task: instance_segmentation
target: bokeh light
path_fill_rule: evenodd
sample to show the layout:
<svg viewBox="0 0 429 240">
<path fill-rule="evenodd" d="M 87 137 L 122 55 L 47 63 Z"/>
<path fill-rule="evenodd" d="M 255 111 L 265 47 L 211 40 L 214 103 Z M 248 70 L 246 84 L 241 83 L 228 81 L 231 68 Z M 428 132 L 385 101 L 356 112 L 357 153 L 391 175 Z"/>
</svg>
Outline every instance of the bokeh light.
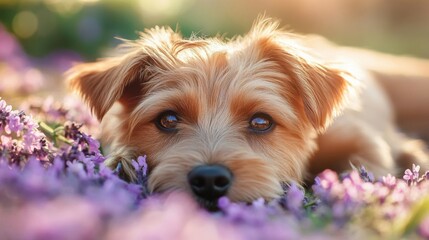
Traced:
<svg viewBox="0 0 429 240">
<path fill-rule="evenodd" d="M 362 47 L 384 52 L 429 58 L 429 49 L 426 44 L 429 40 L 429 0 L 414 0 L 412 4 L 405 0 L 392 1 L 388 0 L 302 0 L 298 1 L 272 0 L 261 1 L 257 0 L 0 0 L 0 64 L 7 64 L 10 77 L 14 76 L 24 81 L 27 69 L 38 69 L 42 75 L 54 75 L 50 79 L 62 80 L 61 74 L 75 61 L 90 61 L 110 55 L 112 49 L 120 43 L 119 39 L 137 39 L 139 31 L 156 26 L 169 26 L 180 31 L 185 38 L 195 34 L 199 36 L 213 36 L 219 33 L 228 38 L 238 34 L 244 34 L 251 26 L 254 20 L 261 14 L 279 19 L 282 25 L 294 32 L 305 34 L 319 34 L 340 45 Z M 4 66 L 2 75 L 7 75 Z"/>
<path fill-rule="evenodd" d="M 194 0 L 155 0 L 157 1 L 149 0 L 139 0 L 137 2 L 142 13 L 143 19 L 152 20 L 159 20 L 176 16 L 188 7 L 189 7 Z"/>
<path fill-rule="evenodd" d="M 83 4 L 88 3 L 93 3 L 97 1 L 95 0 L 69 0 L 65 1 L 61 0 L 44 0 L 44 2 L 49 9 L 54 12 L 56 12 L 62 15 L 71 15 L 77 13 L 83 6 Z"/>
<path fill-rule="evenodd" d="M 27 11 L 20 11 L 14 18 L 12 24 L 13 30 L 16 35 L 22 38 L 27 38 L 32 36 L 37 30 L 39 26 L 38 25 L 39 22 L 37 17 L 33 12 Z"/>
</svg>

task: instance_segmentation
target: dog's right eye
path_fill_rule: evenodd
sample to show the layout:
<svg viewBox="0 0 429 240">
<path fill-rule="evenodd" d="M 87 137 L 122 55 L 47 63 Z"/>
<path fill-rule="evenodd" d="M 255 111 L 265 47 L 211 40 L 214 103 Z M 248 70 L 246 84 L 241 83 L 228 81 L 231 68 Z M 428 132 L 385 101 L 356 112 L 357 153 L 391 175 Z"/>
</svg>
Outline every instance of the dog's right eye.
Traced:
<svg viewBox="0 0 429 240">
<path fill-rule="evenodd" d="M 166 132 L 173 132 L 177 131 L 177 127 L 179 120 L 176 113 L 172 111 L 165 111 L 159 115 L 155 123 L 158 128 L 159 129 Z"/>
<path fill-rule="evenodd" d="M 269 115 L 262 113 L 257 113 L 250 119 L 249 124 L 249 129 L 254 132 L 257 133 L 265 133 L 270 131 L 273 127 L 274 123 L 272 119 Z"/>
</svg>

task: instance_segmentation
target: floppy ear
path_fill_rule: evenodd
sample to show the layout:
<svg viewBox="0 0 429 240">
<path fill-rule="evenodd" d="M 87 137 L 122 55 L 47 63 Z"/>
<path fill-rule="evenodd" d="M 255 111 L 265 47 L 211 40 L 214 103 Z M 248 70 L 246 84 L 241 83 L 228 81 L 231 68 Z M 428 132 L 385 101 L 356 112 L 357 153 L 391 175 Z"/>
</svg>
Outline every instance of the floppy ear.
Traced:
<svg viewBox="0 0 429 240">
<path fill-rule="evenodd" d="M 259 51 L 259 59 L 263 59 L 266 61 L 274 61 L 279 68 L 274 71 L 280 71 L 285 75 L 285 79 L 281 79 L 284 96 L 295 106 L 297 113 L 309 122 L 317 131 L 323 131 L 335 116 L 342 111 L 345 104 L 349 97 L 354 95 L 355 89 L 358 85 L 353 76 L 347 69 L 345 65 L 334 67 L 326 61 L 311 56 L 298 36 L 279 29 L 279 22 L 262 16 L 256 21 L 248 35 L 249 40 L 254 43 Z M 317 49 L 311 49 L 311 51 L 317 51 Z"/>
<path fill-rule="evenodd" d="M 346 71 L 341 69 L 337 69 L 301 58 L 296 60 L 299 61 L 299 68 L 295 70 L 295 80 L 298 84 L 298 88 L 303 104 L 305 114 L 310 122 L 316 129 L 321 130 L 325 129 L 330 124 L 331 120 L 335 117 L 342 111 L 351 89 L 351 83 L 350 85 L 351 75 Z"/>
<path fill-rule="evenodd" d="M 287 78 L 282 80 L 284 87 L 283 91 L 286 98 L 294 104 L 298 114 L 301 114 L 317 131 L 323 131 L 335 116 L 342 111 L 346 101 L 353 88 L 353 77 L 345 68 L 333 67 L 311 57 L 296 46 L 287 45 L 291 43 L 280 43 L 270 37 L 259 40 L 258 44 L 263 58 L 277 63 L 279 69 Z"/>
<path fill-rule="evenodd" d="M 343 70 L 331 68 L 326 66 L 320 65 L 313 63 L 302 64 L 303 71 L 308 72 L 301 81 L 301 94 L 303 99 L 305 112 L 310 121 L 316 129 L 325 129 L 330 124 L 331 120 L 341 112 L 348 97 L 350 89 L 349 81 L 351 77 L 348 73 Z"/>
<path fill-rule="evenodd" d="M 119 100 L 126 105 L 132 105 L 137 100 L 141 90 L 139 76 L 146 64 L 147 60 L 147 56 L 142 56 L 136 53 L 128 53 L 127 55 L 120 57 L 101 60 L 97 62 L 80 64 L 74 67 L 68 71 L 68 82 L 71 87 L 79 92 L 82 97 L 88 104 L 99 120 L 101 120 L 105 114 L 110 108 L 114 102 Z"/>
<path fill-rule="evenodd" d="M 152 66 L 163 69 L 170 67 L 169 63 L 174 61 L 173 50 L 174 43 L 180 40 L 181 36 L 170 28 L 157 27 L 140 32 L 140 39 L 136 41 L 128 41 L 118 49 L 126 51 L 119 56 L 106 59 L 93 63 L 87 63 L 78 65 L 69 70 L 67 79 L 70 87 L 78 91 L 83 98 L 89 105 L 100 121 L 106 113 L 117 100 L 127 107 L 131 108 L 137 104 L 143 94 L 142 85 L 151 75 L 150 71 L 146 71 L 149 66 Z"/>
</svg>

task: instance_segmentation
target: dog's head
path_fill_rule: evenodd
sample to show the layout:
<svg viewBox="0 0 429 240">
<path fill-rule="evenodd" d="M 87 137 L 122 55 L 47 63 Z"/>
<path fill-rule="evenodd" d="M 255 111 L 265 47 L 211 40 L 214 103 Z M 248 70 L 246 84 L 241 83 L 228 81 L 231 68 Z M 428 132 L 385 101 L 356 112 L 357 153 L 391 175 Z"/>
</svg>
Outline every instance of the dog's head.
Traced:
<svg viewBox="0 0 429 240">
<path fill-rule="evenodd" d="M 133 177 L 129 162 L 138 155 L 146 155 L 150 167 L 149 186 L 152 191 L 185 190 L 205 201 L 212 202 L 226 194 L 231 200 L 250 201 L 260 197 L 270 199 L 282 194 L 282 182 L 301 181 L 305 174 L 305 167 L 316 146 L 314 139 L 329 123 L 341 109 L 351 85 L 346 72 L 329 66 L 325 63 L 312 58 L 298 43 L 297 37 L 278 29 L 275 21 L 264 19 L 257 22 L 248 34 L 228 41 L 219 38 L 195 39 L 185 40 L 177 33 L 168 28 L 155 28 L 144 32 L 139 40 L 126 43 L 125 52 L 120 56 L 93 63 L 78 65 L 70 71 L 70 82 L 89 104 L 98 118 L 104 122 L 117 121 L 116 126 L 102 130 L 113 138 L 114 145 L 110 165 L 114 166 L 121 160 L 129 176 Z M 120 104 L 122 110 L 113 114 L 109 111 L 115 102 Z"/>
</svg>

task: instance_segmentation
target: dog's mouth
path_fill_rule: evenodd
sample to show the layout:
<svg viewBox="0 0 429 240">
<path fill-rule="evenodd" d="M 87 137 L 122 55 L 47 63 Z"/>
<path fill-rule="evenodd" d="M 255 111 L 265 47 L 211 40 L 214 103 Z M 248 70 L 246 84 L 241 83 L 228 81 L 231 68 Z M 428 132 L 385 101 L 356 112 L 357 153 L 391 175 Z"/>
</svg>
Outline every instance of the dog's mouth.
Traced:
<svg viewBox="0 0 429 240">
<path fill-rule="evenodd" d="M 183 194 L 193 197 L 191 198 L 202 208 L 207 210 L 208 211 L 212 212 L 216 212 L 220 210 L 220 209 L 218 205 L 218 201 L 219 199 L 212 200 L 208 200 L 194 195 L 194 194 L 181 190 L 177 189 L 164 189 L 162 190 L 156 189 L 151 193 L 162 194 L 172 194 L 176 193 Z"/>
<path fill-rule="evenodd" d="M 195 201 L 203 208 L 211 212 L 215 212 L 220 210 L 218 204 L 218 199 L 214 200 L 207 200 L 202 198 L 196 197 L 194 197 Z"/>
</svg>

